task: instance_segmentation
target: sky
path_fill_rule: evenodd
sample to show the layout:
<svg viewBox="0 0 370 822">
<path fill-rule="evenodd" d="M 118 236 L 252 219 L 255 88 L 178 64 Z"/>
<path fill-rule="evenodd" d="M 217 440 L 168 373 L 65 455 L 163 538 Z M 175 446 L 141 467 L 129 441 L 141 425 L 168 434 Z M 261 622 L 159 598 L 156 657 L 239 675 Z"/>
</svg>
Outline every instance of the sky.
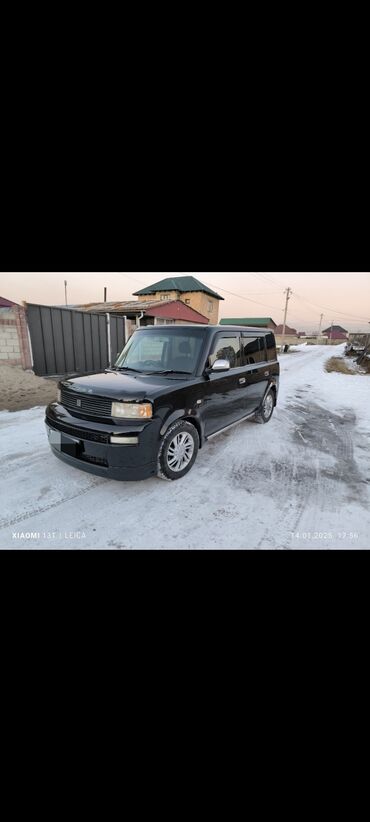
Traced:
<svg viewBox="0 0 370 822">
<path fill-rule="evenodd" d="M 278 324 L 283 322 L 285 299 L 285 290 L 288 286 L 293 290 L 288 304 L 287 325 L 311 333 L 317 333 L 322 312 L 322 329 L 327 328 L 333 322 L 349 330 L 370 331 L 370 273 L 289 273 L 259 272 L 237 273 L 188 272 L 220 294 L 225 299 L 220 304 L 219 320 L 225 317 L 271 317 Z M 69 304 L 104 301 L 104 286 L 107 286 L 107 301 L 131 300 L 134 291 L 170 276 L 176 276 L 176 273 L 125 272 L 121 273 L 43 273 L 0 273 L 0 296 L 20 303 L 24 301 L 52 305 L 65 305 L 64 280 L 67 279 L 67 298 Z"/>
</svg>

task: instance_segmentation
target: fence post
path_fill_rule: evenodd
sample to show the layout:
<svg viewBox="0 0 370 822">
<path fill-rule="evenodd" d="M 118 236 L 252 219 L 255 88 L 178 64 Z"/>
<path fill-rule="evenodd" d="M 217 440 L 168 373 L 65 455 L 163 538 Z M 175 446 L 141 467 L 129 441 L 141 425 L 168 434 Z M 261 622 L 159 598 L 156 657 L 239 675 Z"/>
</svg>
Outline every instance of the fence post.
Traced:
<svg viewBox="0 0 370 822">
<path fill-rule="evenodd" d="M 110 320 L 110 314 L 106 312 L 107 326 L 107 337 L 108 353 L 109 367 L 111 367 L 111 341 Z"/>
<path fill-rule="evenodd" d="M 16 324 L 18 335 L 19 344 L 21 356 L 21 362 L 23 370 L 32 369 L 33 365 L 33 359 L 26 313 L 26 308 L 24 304 L 21 306 L 15 306 Z"/>
</svg>

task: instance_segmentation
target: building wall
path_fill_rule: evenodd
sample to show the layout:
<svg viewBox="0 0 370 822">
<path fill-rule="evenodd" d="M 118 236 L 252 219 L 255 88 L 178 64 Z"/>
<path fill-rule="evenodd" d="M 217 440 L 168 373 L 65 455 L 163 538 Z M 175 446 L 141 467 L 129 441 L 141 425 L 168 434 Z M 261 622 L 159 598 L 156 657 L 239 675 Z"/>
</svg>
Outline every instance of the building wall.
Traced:
<svg viewBox="0 0 370 822">
<path fill-rule="evenodd" d="M 13 309 L 7 308 L 0 308 L 0 362 L 10 364 L 21 364 L 21 354 L 15 315 Z"/>
<path fill-rule="evenodd" d="M 132 333 L 136 330 L 137 326 L 136 320 L 129 318 L 126 321 L 126 339 L 128 340 Z"/>
<path fill-rule="evenodd" d="M 218 324 L 219 308 L 219 300 L 203 292 L 185 292 L 179 296 L 185 304 L 188 299 L 190 307 L 199 312 L 203 315 L 208 318 L 211 324 Z"/>
<path fill-rule="evenodd" d="M 211 324 L 218 324 L 219 308 L 219 300 L 203 292 L 187 292 L 181 293 L 177 291 L 170 291 L 166 292 L 160 291 L 153 294 L 147 295 L 148 299 L 161 301 L 159 300 L 163 299 L 164 294 L 168 295 L 168 299 L 174 300 L 179 299 L 186 303 L 188 299 L 190 307 L 199 312 L 208 319 Z M 142 296 L 137 299 L 142 300 Z"/>
<path fill-rule="evenodd" d="M 32 361 L 29 346 L 28 333 L 25 312 L 24 308 L 20 306 L 14 306 L 11 308 L 0 308 L 0 363 L 12 365 L 19 365 L 26 369 L 32 368 Z"/>
<path fill-rule="evenodd" d="M 191 325 L 198 326 L 199 328 L 199 323 L 195 323 L 191 321 L 176 320 L 172 320 L 163 318 L 159 318 L 158 317 L 154 318 L 154 325 L 174 325 L 172 324 L 181 325 Z"/>
<path fill-rule="evenodd" d="M 162 301 L 165 294 L 169 299 L 174 300 L 179 299 L 181 296 L 178 291 L 170 291 L 166 292 L 160 291 L 158 292 L 138 297 L 138 300 L 141 301 L 144 299 Z"/>
<path fill-rule="evenodd" d="M 284 338 L 284 344 L 287 345 L 299 345 L 301 341 L 301 339 L 296 335 L 285 335 Z M 281 334 L 275 334 L 275 340 L 277 347 L 281 346 L 282 342 L 283 339 Z"/>
<path fill-rule="evenodd" d="M 313 338 L 313 337 L 306 336 L 306 337 L 300 339 L 300 343 L 307 342 L 308 345 L 340 345 L 344 343 L 344 340 L 334 340 L 330 341 L 326 336 L 322 337 L 317 337 Z"/>
</svg>

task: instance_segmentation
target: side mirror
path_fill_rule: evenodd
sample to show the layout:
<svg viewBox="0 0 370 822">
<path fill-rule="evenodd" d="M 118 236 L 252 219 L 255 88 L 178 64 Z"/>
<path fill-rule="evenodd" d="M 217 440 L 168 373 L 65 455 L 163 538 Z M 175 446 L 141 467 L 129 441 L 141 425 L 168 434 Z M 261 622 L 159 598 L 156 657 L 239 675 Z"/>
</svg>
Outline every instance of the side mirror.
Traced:
<svg viewBox="0 0 370 822">
<path fill-rule="evenodd" d="M 230 370 L 230 364 L 229 360 L 225 359 L 217 359 L 214 363 L 210 370 L 212 371 L 216 371 L 217 372 Z"/>
</svg>

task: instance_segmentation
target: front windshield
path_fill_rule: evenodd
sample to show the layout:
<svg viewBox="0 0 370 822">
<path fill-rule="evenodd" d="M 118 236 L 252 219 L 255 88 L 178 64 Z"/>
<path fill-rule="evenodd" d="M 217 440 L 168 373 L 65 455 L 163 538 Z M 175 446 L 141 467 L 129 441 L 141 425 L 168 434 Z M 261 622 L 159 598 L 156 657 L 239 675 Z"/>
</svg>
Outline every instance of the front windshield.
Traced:
<svg viewBox="0 0 370 822">
<path fill-rule="evenodd" d="M 141 330 L 134 333 L 128 341 L 116 362 L 115 367 L 145 373 L 177 373 L 192 374 L 197 365 L 203 341 L 203 335 L 199 329 L 186 328 L 186 330 L 181 328 L 170 331 L 149 331 Z"/>
</svg>

